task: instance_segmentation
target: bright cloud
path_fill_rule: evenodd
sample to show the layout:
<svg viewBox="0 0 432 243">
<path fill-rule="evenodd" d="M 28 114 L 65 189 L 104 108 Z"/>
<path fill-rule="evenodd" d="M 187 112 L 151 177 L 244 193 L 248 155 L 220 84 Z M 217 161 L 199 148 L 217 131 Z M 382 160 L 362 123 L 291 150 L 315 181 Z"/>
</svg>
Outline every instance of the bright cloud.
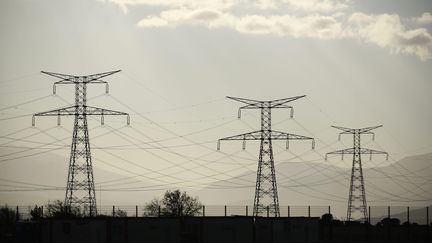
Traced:
<svg viewBox="0 0 432 243">
<path fill-rule="evenodd" d="M 201 26 L 208 28 L 227 28 L 244 34 L 267 35 L 272 35 L 295 38 L 338 39 L 350 39 L 355 38 L 365 42 L 389 49 L 391 53 L 398 53 L 414 55 L 423 60 L 431 59 L 432 39 L 431 35 L 426 28 L 407 28 L 398 14 L 381 14 L 375 15 L 363 13 L 348 13 L 353 7 L 353 0 L 104 0 L 118 5 L 126 12 L 131 7 L 136 5 L 159 6 L 163 9 L 158 14 L 146 16 L 137 23 L 137 27 L 148 28 L 171 28 L 188 25 Z M 420 17 L 408 19 L 413 23 L 420 25 L 432 24 L 432 13 L 425 12 Z"/>
<path fill-rule="evenodd" d="M 308 11 L 324 12 L 339 11 L 348 8 L 350 1 L 351 0 L 281 0 L 277 2 L 280 2 L 286 4 L 296 9 L 298 9 Z"/>
<path fill-rule="evenodd" d="M 270 8 L 276 9 L 277 8 L 287 8 L 297 10 L 319 12 L 325 12 L 338 11 L 347 8 L 351 0 L 98 0 L 100 1 L 114 3 L 121 7 L 124 12 L 127 13 L 129 8 L 138 5 L 157 6 L 161 6 L 169 8 L 184 8 L 193 9 L 208 8 L 220 10 L 226 10 L 238 6 L 256 7 L 265 9 Z"/>
<path fill-rule="evenodd" d="M 375 44 L 381 47 L 388 48 L 394 53 L 403 53 L 416 55 L 423 60 L 431 59 L 432 37 L 425 28 L 418 28 L 409 30 L 403 25 L 399 16 L 395 14 L 368 15 L 363 13 L 354 13 L 349 19 L 349 21 L 357 26 L 353 28 L 357 35 L 356 36 L 369 43 Z"/>
<path fill-rule="evenodd" d="M 238 17 L 215 10 L 203 9 L 193 10 L 178 9 L 162 11 L 159 16 L 150 16 L 141 20 L 136 25 L 140 27 L 175 27 L 181 25 L 200 25 L 209 28 L 229 28 L 245 34 L 268 34 L 301 38 L 307 37 L 323 39 L 333 39 L 343 37 L 342 25 L 334 17 L 315 15 L 301 17 L 297 17 L 288 15 L 274 16 L 249 15 L 241 17 Z"/>
<path fill-rule="evenodd" d="M 124 12 L 127 13 L 129 7 L 140 5 L 155 6 L 160 6 L 170 8 L 187 8 L 191 9 L 206 8 L 223 10 L 224 9 L 228 9 L 234 6 L 239 4 L 243 0 L 98 0 L 101 1 L 108 2 L 116 4 L 121 7 Z"/>
<path fill-rule="evenodd" d="M 253 34 L 272 34 L 281 36 L 285 36 L 297 38 L 303 38 L 307 37 L 311 38 L 328 39 L 333 39 L 342 37 L 343 34 L 341 24 L 334 17 L 315 15 L 302 17 L 298 17 L 287 15 L 267 17 L 256 15 L 255 15 L 238 18 L 234 26 L 234 29 L 242 33 Z"/>
<path fill-rule="evenodd" d="M 188 9 L 173 9 L 169 10 L 163 11 L 157 16 L 149 16 L 143 19 L 137 23 L 137 26 L 142 27 L 175 27 L 179 25 L 201 25 L 205 26 L 209 28 L 216 27 L 225 27 L 230 26 L 230 22 L 233 22 L 234 17 L 228 14 L 223 13 L 219 10 L 207 9 L 196 9 L 192 10 Z"/>
</svg>

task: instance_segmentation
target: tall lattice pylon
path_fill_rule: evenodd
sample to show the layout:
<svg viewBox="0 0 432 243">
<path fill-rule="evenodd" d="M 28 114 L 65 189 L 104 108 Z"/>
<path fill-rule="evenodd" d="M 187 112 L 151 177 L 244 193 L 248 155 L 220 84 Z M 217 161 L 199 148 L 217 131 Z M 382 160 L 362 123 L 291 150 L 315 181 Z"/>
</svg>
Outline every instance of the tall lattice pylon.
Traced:
<svg viewBox="0 0 432 243">
<path fill-rule="evenodd" d="M 357 221 L 368 221 L 367 205 L 365 188 L 364 183 L 364 178 L 362 168 L 361 154 L 369 154 L 371 159 L 373 154 L 386 154 L 388 160 L 388 153 L 386 152 L 369 149 L 361 147 L 361 134 L 371 134 L 373 140 L 375 135 L 370 131 L 378 128 L 383 126 L 382 125 L 378 126 L 356 129 L 341 127 L 333 126 L 331 127 L 344 131 L 339 134 L 339 141 L 342 134 L 353 134 L 353 148 L 350 148 L 331 152 L 326 154 L 326 159 L 329 154 L 341 154 L 343 159 L 344 154 L 352 154 L 353 158 L 349 191 L 348 203 L 347 212 L 347 220 L 350 221 L 356 220 Z"/>
<path fill-rule="evenodd" d="M 255 216 L 263 216 L 267 214 L 272 215 L 276 218 L 280 216 L 278 196 L 272 145 L 272 140 L 286 140 L 286 148 L 289 149 L 289 140 L 312 140 L 312 148 L 314 148 L 314 139 L 309 137 L 271 130 L 271 110 L 279 108 L 287 108 L 291 109 L 291 117 L 293 117 L 293 107 L 285 104 L 306 96 L 298 96 L 289 98 L 267 101 L 262 101 L 231 97 L 227 97 L 227 98 L 247 104 L 244 106 L 239 108 L 238 117 L 240 118 L 242 109 L 261 109 L 261 130 L 224 138 L 218 140 L 218 150 L 220 150 L 220 141 L 233 140 L 243 140 L 243 148 L 245 150 L 246 140 L 260 140 L 260 150 L 258 164 L 255 192 L 253 214 Z"/>
<path fill-rule="evenodd" d="M 127 124 L 129 124 L 129 116 L 127 113 L 110 110 L 89 106 L 87 106 L 87 84 L 106 84 L 106 93 L 108 93 L 108 83 L 100 79 L 118 72 L 121 70 L 108 72 L 83 76 L 79 76 L 47 72 L 42 71 L 42 73 L 61 79 L 60 81 L 54 83 L 53 89 L 53 93 L 56 94 L 56 85 L 61 84 L 71 84 L 75 86 L 75 105 L 59 109 L 34 114 L 32 124 L 35 125 L 35 116 L 57 116 L 59 126 L 61 116 L 75 116 L 71 150 L 67 182 L 65 200 L 64 205 L 70 210 L 78 209 L 90 216 L 97 216 L 96 199 L 91 154 L 87 120 L 87 116 L 101 116 L 101 123 L 104 124 L 104 116 L 113 115 L 123 115 L 127 116 Z"/>
</svg>

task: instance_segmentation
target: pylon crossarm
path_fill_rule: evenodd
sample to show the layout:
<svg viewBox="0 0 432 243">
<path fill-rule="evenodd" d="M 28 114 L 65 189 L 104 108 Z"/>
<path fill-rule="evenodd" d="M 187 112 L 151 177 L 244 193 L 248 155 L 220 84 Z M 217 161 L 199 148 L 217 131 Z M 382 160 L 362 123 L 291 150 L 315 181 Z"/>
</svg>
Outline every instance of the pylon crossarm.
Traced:
<svg viewBox="0 0 432 243">
<path fill-rule="evenodd" d="M 99 84 L 100 83 L 104 83 L 106 81 L 100 81 L 99 79 L 113 74 L 122 71 L 120 70 L 115 70 L 117 71 L 112 71 L 101 73 L 88 75 L 80 76 L 75 75 L 63 74 L 51 72 L 41 71 L 42 73 L 55 77 L 62 79 L 61 81 L 55 83 L 57 84 L 61 84 L 74 83 L 83 82 L 83 81 L 85 77 L 85 83 L 96 83 L 97 80 Z"/>
<path fill-rule="evenodd" d="M 35 123 L 35 117 L 38 116 L 57 116 L 58 118 L 58 125 L 60 125 L 60 117 L 63 116 L 69 116 L 81 114 L 90 115 L 98 115 L 102 116 L 101 121 L 102 124 L 104 124 L 104 116 L 120 115 L 124 115 L 127 116 L 127 123 L 129 126 L 130 122 L 130 117 L 128 113 L 122 112 L 106 109 L 88 106 L 85 107 L 85 110 L 79 111 L 76 106 L 72 106 L 70 107 L 62 108 L 34 114 L 32 120 L 32 124 L 34 127 Z"/>
<path fill-rule="evenodd" d="M 336 126 L 330 126 L 336 129 L 338 129 L 344 131 L 343 135 L 344 134 L 350 134 L 354 133 L 354 130 L 356 129 L 342 127 Z"/>
<path fill-rule="evenodd" d="M 365 134 L 372 130 L 382 127 L 382 125 L 378 125 L 378 126 L 369 127 L 358 129 L 359 131 L 359 133 L 364 134 Z M 370 132 L 369 134 L 371 134 Z"/>
<path fill-rule="evenodd" d="M 75 82 L 73 80 L 69 79 L 63 79 L 63 80 L 55 82 L 54 85 L 65 84 L 75 84 Z"/>
<path fill-rule="evenodd" d="M 33 116 L 59 116 L 57 115 L 63 116 L 70 115 L 74 115 L 77 113 L 76 106 L 69 106 L 71 107 L 62 108 L 34 114 Z M 106 109 L 89 106 L 86 106 L 86 109 L 79 112 L 88 115 L 128 115 L 128 113 L 122 112 Z"/>
<path fill-rule="evenodd" d="M 370 155 L 370 159 L 372 159 L 372 155 L 375 154 L 381 154 L 386 155 L 386 159 L 387 161 L 389 156 L 387 152 L 375 150 L 363 148 L 361 148 L 359 153 L 362 154 L 368 154 Z"/>
<path fill-rule="evenodd" d="M 387 152 L 375 150 L 365 148 L 361 148 L 359 153 L 362 154 L 388 154 Z"/>
<path fill-rule="evenodd" d="M 122 70 L 117 70 L 113 71 L 105 72 L 102 73 L 87 75 L 84 76 L 87 77 L 88 82 L 91 82 L 95 80 L 101 79 L 101 78 L 109 76 L 116 73 L 120 72 Z"/>
<path fill-rule="evenodd" d="M 326 152 L 325 158 L 327 161 L 328 155 L 340 155 L 338 154 L 342 155 L 342 159 L 343 159 L 343 155 L 346 154 L 354 154 L 355 151 L 354 148 L 347 148 L 349 149 L 345 149 L 331 152 L 327 153 Z"/>
<path fill-rule="evenodd" d="M 123 115 L 127 117 L 127 125 L 130 125 L 130 117 L 128 113 L 122 112 L 106 109 L 95 107 L 86 106 L 86 114 L 89 115 L 96 115 L 101 116 L 101 125 L 104 125 L 104 116 L 108 116 Z"/>
<path fill-rule="evenodd" d="M 243 142 L 242 149 L 244 150 L 246 147 L 246 140 L 260 140 L 262 135 L 262 132 L 260 131 L 253 131 L 255 132 L 251 132 L 237 135 L 223 138 L 218 140 L 217 145 L 217 150 L 220 150 L 220 141 L 225 141 L 242 140 Z"/>
<path fill-rule="evenodd" d="M 356 131 L 361 134 L 372 134 L 367 132 L 382 127 L 382 125 L 378 125 L 380 126 L 375 126 L 363 128 L 358 129 L 348 128 L 336 126 L 331 126 L 331 127 L 344 131 L 344 132 L 340 134 L 352 134 Z"/>
<path fill-rule="evenodd" d="M 96 107 L 88 106 L 86 108 L 86 114 L 89 115 L 128 115 L 128 113 L 122 112 L 106 109 Z"/>
<path fill-rule="evenodd" d="M 260 140 L 261 138 L 261 131 L 253 131 L 255 132 L 251 132 L 237 135 L 223 138 L 218 140 L 222 141 L 237 140 Z"/>
<path fill-rule="evenodd" d="M 289 149 L 289 141 L 292 140 L 312 140 L 312 149 L 315 149 L 315 142 L 314 138 L 309 137 L 300 135 L 292 134 L 284 132 L 275 131 L 271 131 L 271 133 L 270 138 L 273 140 L 286 140 L 286 149 Z"/>
<path fill-rule="evenodd" d="M 305 95 L 301 95 L 303 96 L 297 96 L 288 98 L 280 99 L 276 100 L 268 101 L 270 104 L 270 108 L 277 108 L 282 105 L 295 100 L 305 97 Z"/>
<path fill-rule="evenodd" d="M 305 136 L 288 133 L 285 132 L 275 131 L 272 130 L 271 133 L 271 139 L 274 140 L 310 140 L 314 140 L 314 138 L 309 137 Z"/>
<path fill-rule="evenodd" d="M 68 79 L 63 79 L 63 80 L 55 82 L 54 85 L 65 84 L 75 84 L 80 82 Z M 84 82 L 87 83 L 93 83 L 91 84 L 96 83 L 106 84 L 109 82 L 97 79 L 93 79 L 89 81 Z"/>
<path fill-rule="evenodd" d="M 283 104 L 278 106 L 272 107 L 270 108 L 282 108 L 289 109 L 293 109 L 293 107 L 291 106 L 285 105 Z"/>
<path fill-rule="evenodd" d="M 52 110 L 44 112 L 37 113 L 32 116 L 58 116 L 75 115 L 76 113 L 76 108 L 75 106 L 72 106 L 68 107 Z"/>
<path fill-rule="evenodd" d="M 253 106 L 257 108 L 260 108 L 264 102 L 256 100 L 247 99 L 243 98 L 233 97 L 227 96 L 226 98 L 234 100 L 240 102 L 245 103 L 245 104 Z"/>
<path fill-rule="evenodd" d="M 80 78 L 78 77 L 80 76 L 65 74 L 63 74 L 51 72 L 41 71 L 41 73 L 51 76 L 59 78 L 63 80 L 64 81 L 74 82 L 72 80 Z"/>
</svg>

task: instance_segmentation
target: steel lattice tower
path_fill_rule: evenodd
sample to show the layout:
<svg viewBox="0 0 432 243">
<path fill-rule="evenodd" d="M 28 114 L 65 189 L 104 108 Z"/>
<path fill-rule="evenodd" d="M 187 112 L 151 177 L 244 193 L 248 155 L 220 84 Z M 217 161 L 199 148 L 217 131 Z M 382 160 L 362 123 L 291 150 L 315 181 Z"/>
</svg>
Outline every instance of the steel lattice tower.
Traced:
<svg viewBox="0 0 432 243">
<path fill-rule="evenodd" d="M 369 154 L 371 159 L 373 154 L 386 154 L 388 160 L 388 153 L 386 152 L 369 149 L 365 148 L 361 148 L 361 134 L 371 134 L 373 140 L 375 135 L 370 131 L 383 126 L 382 125 L 378 126 L 356 129 L 332 126 L 332 127 L 344 131 L 339 134 L 339 141 L 342 134 L 353 134 L 353 148 L 344 149 L 332 152 L 326 154 L 326 159 L 328 154 L 341 154 L 343 159 L 344 154 L 352 154 L 353 156 L 349 194 L 347 212 L 347 220 L 350 221 L 355 220 L 364 221 L 368 221 L 367 205 L 365 188 L 364 183 L 364 178 L 362 168 L 361 154 Z"/>
<path fill-rule="evenodd" d="M 278 108 L 287 108 L 291 109 L 291 118 L 293 115 L 293 107 L 285 105 L 287 103 L 306 96 L 299 96 L 295 97 L 268 101 L 262 101 L 231 97 L 226 97 L 246 104 L 245 106 L 239 108 L 238 117 L 240 118 L 242 109 L 261 109 L 261 130 L 224 138 L 218 140 L 218 151 L 220 148 L 220 141 L 233 140 L 243 140 L 243 148 L 245 150 L 246 140 L 260 140 L 260 150 L 258 164 L 255 192 L 253 214 L 255 216 L 261 216 L 267 213 L 276 217 L 280 216 L 278 195 L 277 190 L 272 143 L 272 140 L 286 140 L 286 148 L 289 149 L 289 140 L 312 140 L 312 147 L 314 147 L 314 140 L 313 138 L 271 130 L 271 110 Z"/>
<path fill-rule="evenodd" d="M 53 93 L 56 94 L 56 84 L 71 84 L 75 86 L 75 105 L 68 107 L 35 114 L 34 113 L 32 124 L 35 125 L 35 116 L 58 116 L 58 125 L 60 125 L 60 116 L 74 116 L 74 126 L 68 174 L 64 206 L 69 210 L 76 209 L 83 210 L 84 213 L 93 216 L 97 215 L 96 199 L 91 154 L 87 120 L 87 116 L 101 116 L 101 123 L 104 124 L 104 116 L 109 115 L 126 115 L 128 125 L 129 123 L 129 116 L 127 113 L 110 110 L 89 106 L 87 106 L 87 84 L 106 84 L 106 93 L 108 93 L 108 83 L 100 79 L 120 71 L 120 70 L 108 72 L 83 76 L 78 76 L 48 72 L 41 71 L 43 73 L 61 79 L 60 81 L 54 83 Z"/>
</svg>

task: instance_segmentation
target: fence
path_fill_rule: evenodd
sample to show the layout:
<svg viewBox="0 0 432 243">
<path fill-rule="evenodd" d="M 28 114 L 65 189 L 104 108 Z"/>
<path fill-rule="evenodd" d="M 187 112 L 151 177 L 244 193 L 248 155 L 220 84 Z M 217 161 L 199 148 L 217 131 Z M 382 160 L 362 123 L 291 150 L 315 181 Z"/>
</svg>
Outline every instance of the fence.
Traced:
<svg viewBox="0 0 432 243">
<path fill-rule="evenodd" d="M 419 224 L 420 225 L 429 225 L 432 221 L 432 217 L 429 207 L 415 207 L 393 206 L 369 206 L 368 211 L 370 223 L 374 225 L 386 218 L 396 218 L 402 223 L 406 222 Z M 204 205 L 199 211 L 196 216 L 202 217 L 225 216 L 252 216 L 253 212 L 253 206 L 249 205 L 242 206 L 224 205 Z M 280 206 L 280 217 L 320 217 L 325 214 L 329 213 L 333 214 L 333 207 L 329 206 Z M 149 216 L 150 212 L 146 211 L 145 207 L 141 205 L 129 205 L 125 206 L 98 206 L 98 215 L 102 216 L 117 217 L 138 217 Z M 36 207 L 32 206 L 18 206 L 14 207 L 8 207 L 13 210 L 20 220 L 26 220 L 31 219 L 31 211 Z M 259 216 L 266 217 L 273 217 L 268 211 Z M 42 217 L 47 215 L 42 205 L 40 208 Z M 161 216 L 159 210 L 159 215 L 152 215 L 156 217 Z"/>
</svg>

